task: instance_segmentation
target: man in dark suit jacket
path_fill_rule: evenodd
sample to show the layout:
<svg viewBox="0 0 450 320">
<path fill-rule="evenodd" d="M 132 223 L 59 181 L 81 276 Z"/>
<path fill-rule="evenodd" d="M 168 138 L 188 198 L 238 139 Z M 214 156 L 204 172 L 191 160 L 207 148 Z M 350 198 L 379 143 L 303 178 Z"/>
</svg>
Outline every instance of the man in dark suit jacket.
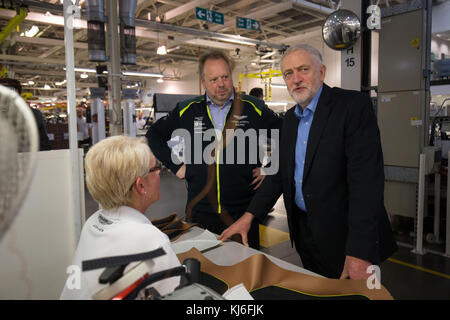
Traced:
<svg viewBox="0 0 450 320">
<path fill-rule="evenodd" d="M 359 92 L 329 87 L 323 83 L 326 71 L 320 52 L 306 44 L 287 49 L 281 61 L 281 68 L 289 93 L 298 104 L 286 113 L 281 135 L 279 173 L 266 178 L 242 218 L 222 233 L 219 239 L 224 240 L 239 232 L 244 240 L 249 223 L 255 218 L 262 221 L 282 193 L 284 198 L 291 241 L 295 245 L 305 268 L 331 278 L 367 279 L 370 275 L 366 269 L 373 264 L 378 264 L 394 253 L 397 249 L 384 204 L 384 170 L 379 131 L 376 118 L 369 98 Z"/>
</svg>

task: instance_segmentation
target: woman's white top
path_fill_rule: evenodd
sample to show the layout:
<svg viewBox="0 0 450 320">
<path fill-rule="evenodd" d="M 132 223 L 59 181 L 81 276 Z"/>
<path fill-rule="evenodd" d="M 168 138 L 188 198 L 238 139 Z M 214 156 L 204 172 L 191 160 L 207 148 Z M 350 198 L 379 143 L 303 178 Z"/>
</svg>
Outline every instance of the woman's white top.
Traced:
<svg viewBox="0 0 450 320">
<path fill-rule="evenodd" d="M 167 254 L 153 259 L 154 264 L 150 273 L 166 270 L 181 265 L 171 246 L 169 238 L 151 223 L 149 219 L 142 213 L 130 207 L 123 206 L 116 210 L 100 210 L 94 213 L 84 224 L 72 264 L 67 270 L 69 275 L 61 295 L 60 299 L 91 299 L 94 294 L 108 285 L 99 283 L 98 280 L 104 268 L 83 272 L 75 272 L 81 270 L 82 261 L 107 257 L 143 253 L 162 247 Z M 156 282 L 150 285 L 163 295 L 173 292 L 180 282 L 180 277 L 178 276 Z M 124 273 L 134 267 L 139 262 L 128 264 Z"/>
</svg>

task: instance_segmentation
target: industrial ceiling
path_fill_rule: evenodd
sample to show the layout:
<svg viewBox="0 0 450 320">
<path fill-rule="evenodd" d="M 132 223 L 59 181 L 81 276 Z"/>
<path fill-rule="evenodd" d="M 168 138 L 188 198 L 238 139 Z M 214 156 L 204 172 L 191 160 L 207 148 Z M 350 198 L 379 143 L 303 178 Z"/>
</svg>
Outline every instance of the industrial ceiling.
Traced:
<svg viewBox="0 0 450 320">
<path fill-rule="evenodd" d="M 279 57 L 283 47 L 297 41 L 306 33 L 315 32 L 320 36 L 321 27 L 326 17 L 338 7 L 338 1 L 323 0 L 167 0 L 137 0 L 136 13 L 136 65 L 121 65 L 122 71 L 163 72 L 166 78 L 181 79 L 188 70 L 195 70 L 199 55 L 213 48 L 226 50 L 238 64 L 243 64 L 255 70 L 272 67 Z M 0 45 L 0 64 L 7 67 L 9 75 L 21 81 L 27 89 L 37 95 L 51 96 L 63 88 L 65 57 L 63 7 L 61 0 L 30 1 L 14 1 L 2 0 L 4 8 L 0 8 L 0 26 L 2 30 L 17 13 L 13 10 L 7 9 L 12 3 L 26 5 L 28 14 L 23 22 Z M 88 52 L 86 18 L 86 0 L 77 0 L 80 10 L 80 18 L 85 24 L 75 24 L 74 33 L 75 67 L 94 68 L 98 63 L 88 61 Z M 223 24 L 209 23 L 196 18 L 196 6 L 224 14 Z M 260 23 L 260 30 L 248 30 L 237 27 L 236 17 L 250 18 Z M 84 88 L 98 85 L 94 77 L 80 78 L 84 73 L 76 72 L 77 88 Z M 165 45 L 169 52 L 165 55 L 157 55 L 156 52 L 159 45 Z M 253 41 L 245 43 L 232 42 L 232 38 L 237 36 Z M 34 27 L 38 28 L 37 33 L 30 37 L 25 33 Z M 401 3 L 406 0 L 391 1 L 390 5 Z M 129 75 L 125 80 L 138 80 Z M 380 6 L 386 5 L 386 1 L 382 0 Z M 29 85 L 30 80 L 35 83 Z"/>
</svg>

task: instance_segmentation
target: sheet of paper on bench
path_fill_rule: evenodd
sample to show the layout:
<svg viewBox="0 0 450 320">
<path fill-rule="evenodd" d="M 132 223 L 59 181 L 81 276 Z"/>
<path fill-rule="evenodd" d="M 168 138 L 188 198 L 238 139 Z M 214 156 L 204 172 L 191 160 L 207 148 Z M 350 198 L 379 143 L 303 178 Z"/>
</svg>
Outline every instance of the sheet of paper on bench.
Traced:
<svg viewBox="0 0 450 320">
<path fill-rule="evenodd" d="M 226 291 L 223 295 L 224 298 L 228 300 L 254 300 L 252 296 L 249 293 L 243 284 L 242 282 Z"/>
<path fill-rule="evenodd" d="M 222 243 L 222 241 L 218 240 L 214 234 L 207 230 L 205 230 L 200 234 L 188 240 L 181 241 L 172 243 L 171 245 L 175 253 L 178 254 L 189 250 L 194 247 L 198 249 L 201 252 L 216 246 Z"/>
</svg>

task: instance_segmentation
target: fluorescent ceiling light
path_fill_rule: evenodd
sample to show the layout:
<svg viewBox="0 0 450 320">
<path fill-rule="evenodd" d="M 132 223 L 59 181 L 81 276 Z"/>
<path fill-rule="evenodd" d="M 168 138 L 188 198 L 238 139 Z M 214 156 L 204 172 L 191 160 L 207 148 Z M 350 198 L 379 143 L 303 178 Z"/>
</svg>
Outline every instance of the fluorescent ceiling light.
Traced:
<svg viewBox="0 0 450 320">
<path fill-rule="evenodd" d="M 255 62 L 264 63 L 275 63 L 275 60 L 269 59 L 257 59 L 259 60 L 255 60 Z"/>
<path fill-rule="evenodd" d="M 268 53 L 261 57 L 261 59 L 266 59 L 270 57 L 276 53 L 275 49 L 274 51 Z"/>
<path fill-rule="evenodd" d="M 34 81 L 30 80 L 28 82 L 29 85 L 33 85 L 36 83 Z"/>
<path fill-rule="evenodd" d="M 236 49 L 236 45 L 232 45 L 227 43 L 209 40 L 196 38 L 197 39 L 193 39 L 183 42 L 185 43 L 197 46 L 201 46 L 211 48 L 215 48 L 227 50 L 234 50 Z M 238 47 L 241 49 L 241 53 L 245 47 Z"/>
<path fill-rule="evenodd" d="M 157 49 L 157 54 L 159 55 L 163 55 L 167 54 L 167 50 L 165 45 L 161 45 L 163 46 L 159 46 Z"/>
<path fill-rule="evenodd" d="M 44 87 L 44 89 L 49 90 L 50 88 L 51 87 L 47 84 L 45 84 Z"/>
<path fill-rule="evenodd" d="M 286 89 L 287 87 L 287 86 L 283 84 L 271 83 L 271 86 L 275 88 L 282 88 Z"/>
<path fill-rule="evenodd" d="M 287 106 L 288 103 L 286 102 L 282 102 L 270 101 L 266 101 L 265 104 L 267 104 L 269 106 Z"/>
<path fill-rule="evenodd" d="M 174 46 L 176 47 L 169 48 L 167 49 L 167 53 L 169 53 L 176 50 L 180 49 L 180 46 Z"/>
<path fill-rule="evenodd" d="M 239 36 L 228 35 L 226 35 L 222 37 L 220 36 L 212 36 L 211 38 L 226 42 L 237 44 L 241 44 L 245 45 L 256 46 L 256 43 L 249 41 L 251 39 L 246 38 L 242 38 L 238 35 Z"/>
<path fill-rule="evenodd" d="M 164 76 L 163 74 L 159 73 L 155 73 L 141 72 L 125 71 L 121 74 L 128 76 L 148 77 L 156 77 L 160 78 Z"/>
<path fill-rule="evenodd" d="M 96 73 L 96 69 L 88 68 L 82 68 L 76 67 L 75 66 L 74 71 L 79 72 L 85 72 L 92 73 Z M 63 67 L 64 70 L 66 70 L 66 67 Z"/>
<path fill-rule="evenodd" d="M 164 77 L 164 74 L 158 73 L 141 72 L 135 71 L 124 71 L 121 73 L 125 76 L 129 76 L 146 77 Z M 95 73 L 96 73 L 96 69 L 84 68 L 75 67 L 74 70 L 74 71 L 78 72 Z M 66 70 L 65 66 L 64 69 L 65 70 Z"/>
<path fill-rule="evenodd" d="M 162 83 L 165 81 L 161 78 L 158 78 L 157 81 L 158 83 Z"/>
<path fill-rule="evenodd" d="M 85 72 L 96 73 L 96 69 L 86 68 L 80 68 L 76 67 L 75 69 L 74 67 L 74 71 L 83 72 Z"/>
<path fill-rule="evenodd" d="M 84 73 L 83 72 L 80 76 L 80 78 L 84 79 L 88 78 L 88 74 Z"/>
<path fill-rule="evenodd" d="M 20 36 L 30 37 L 34 37 L 39 31 L 39 28 L 37 26 L 33 25 L 29 30 L 25 31 L 25 33 L 21 33 Z"/>
</svg>

